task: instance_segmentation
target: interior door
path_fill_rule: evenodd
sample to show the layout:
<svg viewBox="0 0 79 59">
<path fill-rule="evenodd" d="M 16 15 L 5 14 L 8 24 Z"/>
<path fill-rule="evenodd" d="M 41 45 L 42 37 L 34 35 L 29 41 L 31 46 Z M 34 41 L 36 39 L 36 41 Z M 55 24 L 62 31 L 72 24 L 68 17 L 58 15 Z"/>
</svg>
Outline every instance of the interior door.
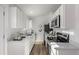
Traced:
<svg viewBox="0 0 79 59">
<path fill-rule="evenodd" d="M 4 54 L 3 53 L 3 49 L 4 51 L 3 46 L 3 8 L 0 4 L 0 55 Z"/>
</svg>

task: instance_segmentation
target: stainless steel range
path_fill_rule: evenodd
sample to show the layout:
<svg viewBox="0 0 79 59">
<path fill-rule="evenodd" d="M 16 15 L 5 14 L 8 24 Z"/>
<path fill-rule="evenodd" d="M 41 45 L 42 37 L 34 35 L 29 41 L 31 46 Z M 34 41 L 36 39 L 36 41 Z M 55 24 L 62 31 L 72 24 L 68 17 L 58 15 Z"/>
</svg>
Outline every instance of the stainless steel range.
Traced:
<svg viewBox="0 0 79 59">
<path fill-rule="evenodd" d="M 58 32 L 57 35 L 57 42 L 60 42 L 69 43 L 69 34 L 63 33 Z"/>
<path fill-rule="evenodd" d="M 60 42 L 65 43 L 69 43 L 69 34 L 57 32 L 56 36 L 48 36 L 47 39 L 52 42 Z"/>
<path fill-rule="evenodd" d="M 50 55 L 51 53 L 51 49 L 52 51 L 50 43 L 69 43 L 69 34 L 57 32 L 55 36 L 49 36 L 47 37 L 48 43 L 47 45 L 48 49 Z"/>
</svg>

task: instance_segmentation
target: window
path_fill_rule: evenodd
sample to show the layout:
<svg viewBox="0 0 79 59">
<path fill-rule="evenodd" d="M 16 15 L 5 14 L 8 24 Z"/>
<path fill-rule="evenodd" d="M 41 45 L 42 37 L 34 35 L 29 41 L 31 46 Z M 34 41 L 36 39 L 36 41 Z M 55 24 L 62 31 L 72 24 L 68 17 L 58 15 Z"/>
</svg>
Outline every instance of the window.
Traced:
<svg viewBox="0 0 79 59">
<path fill-rule="evenodd" d="M 32 20 L 29 20 L 29 29 L 32 29 Z"/>
</svg>

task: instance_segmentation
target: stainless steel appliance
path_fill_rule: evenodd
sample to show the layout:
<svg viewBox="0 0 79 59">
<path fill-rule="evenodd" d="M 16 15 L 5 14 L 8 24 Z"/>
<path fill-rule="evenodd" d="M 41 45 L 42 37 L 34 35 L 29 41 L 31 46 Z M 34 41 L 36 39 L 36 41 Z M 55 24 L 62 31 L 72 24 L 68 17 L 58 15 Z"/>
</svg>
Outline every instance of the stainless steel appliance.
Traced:
<svg viewBox="0 0 79 59">
<path fill-rule="evenodd" d="M 51 56 L 51 49 L 52 51 L 51 46 L 52 45 L 48 45 L 52 42 L 61 43 L 69 43 L 69 34 L 58 32 L 57 31 L 56 36 L 49 36 L 47 37 L 48 41 L 49 41 L 51 42 L 47 44 L 49 53 Z"/>
<path fill-rule="evenodd" d="M 69 41 L 69 34 L 57 32 L 56 36 L 48 36 L 47 39 L 52 42 L 57 42 L 68 43 Z"/>
<path fill-rule="evenodd" d="M 69 41 L 69 34 L 65 33 L 63 33 L 57 32 L 57 42 L 61 42 L 68 43 Z"/>
</svg>

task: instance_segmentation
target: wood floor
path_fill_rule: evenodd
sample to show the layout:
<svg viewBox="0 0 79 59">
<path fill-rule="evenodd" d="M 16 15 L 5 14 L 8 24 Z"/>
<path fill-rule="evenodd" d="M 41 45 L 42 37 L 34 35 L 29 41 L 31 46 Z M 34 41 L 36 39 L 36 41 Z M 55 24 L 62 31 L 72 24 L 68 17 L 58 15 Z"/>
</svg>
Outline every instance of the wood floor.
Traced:
<svg viewBox="0 0 79 59">
<path fill-rule="evenodd" d="M 35 44 L 30 54 L 31 55 L 48 55 L 48 49 L 43 45 L 45 44 Z"/>
</svg>

